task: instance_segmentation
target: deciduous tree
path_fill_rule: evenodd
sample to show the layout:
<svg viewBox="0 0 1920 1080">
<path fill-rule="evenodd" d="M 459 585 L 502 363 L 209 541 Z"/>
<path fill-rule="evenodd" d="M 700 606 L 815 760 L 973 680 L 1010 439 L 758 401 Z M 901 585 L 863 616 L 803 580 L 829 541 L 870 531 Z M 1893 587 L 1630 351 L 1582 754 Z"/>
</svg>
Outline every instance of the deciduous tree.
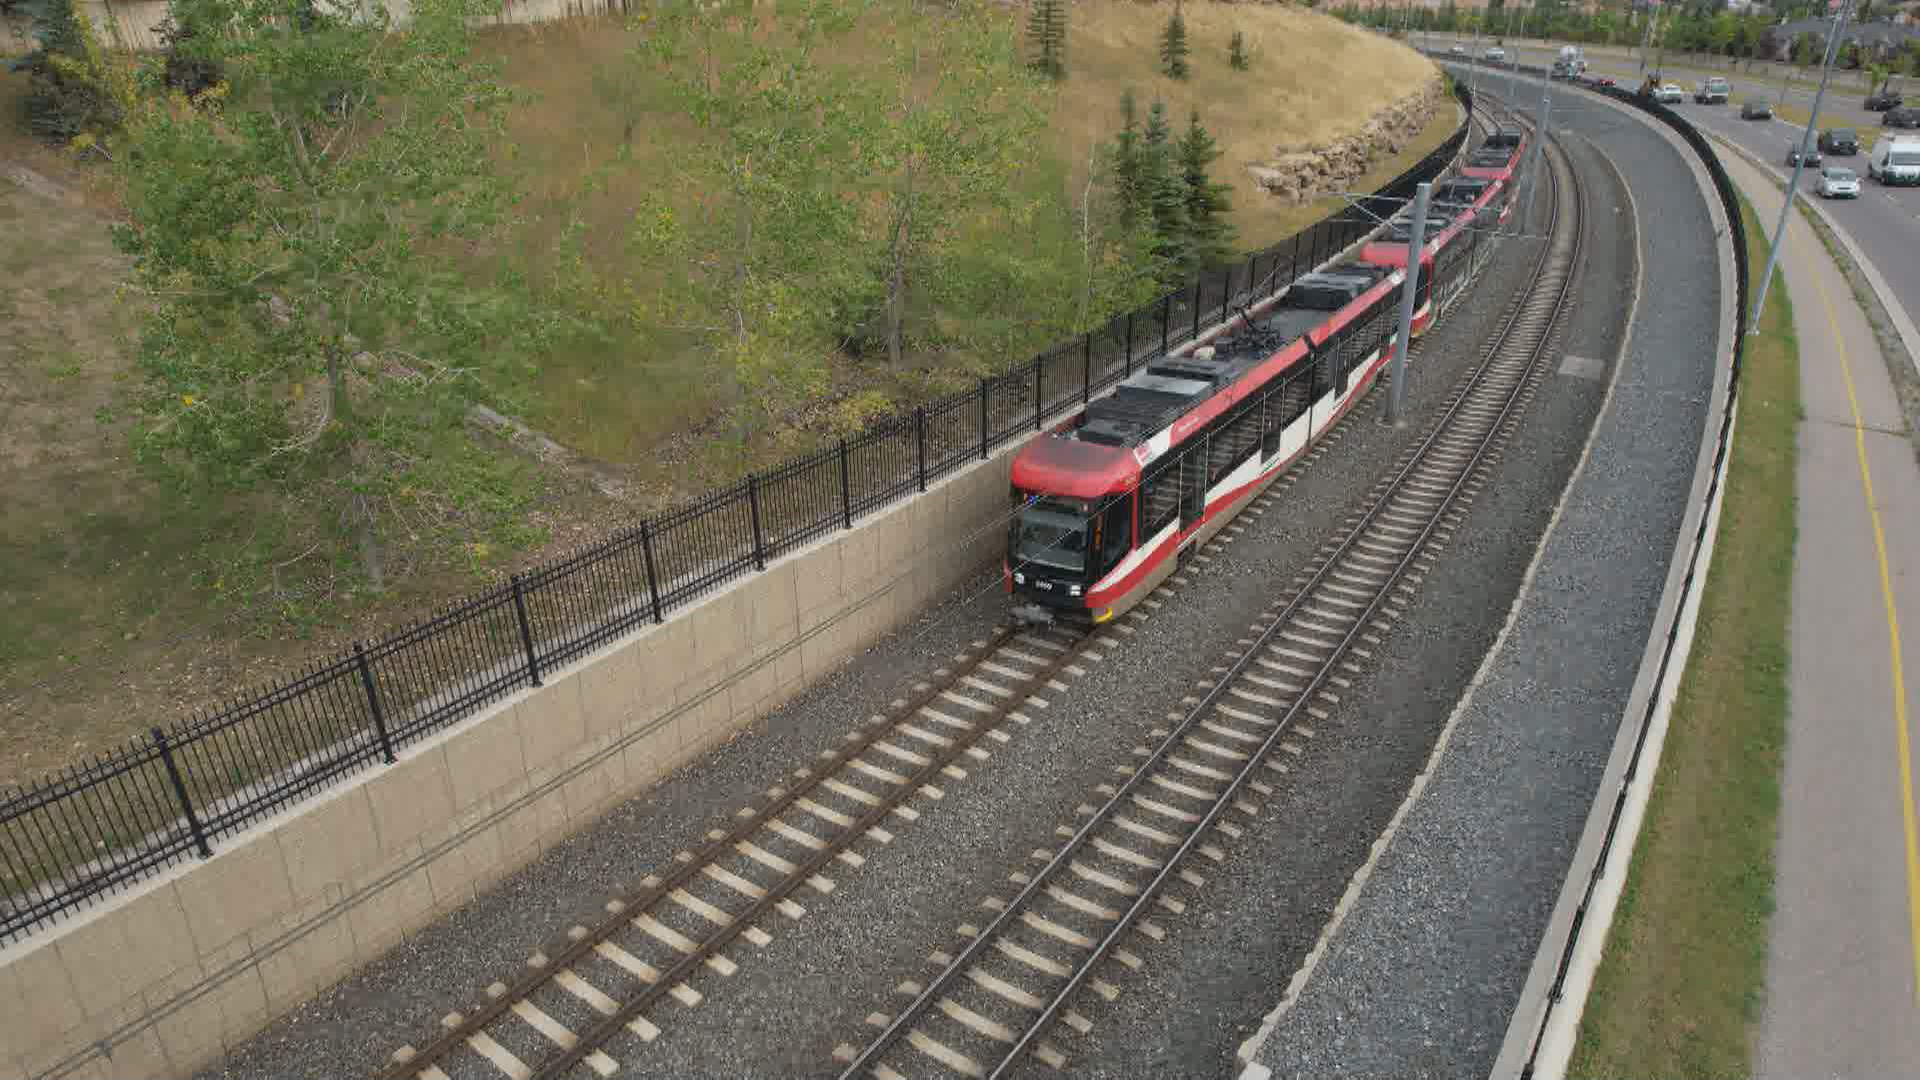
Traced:
<svg viewBox="0 0 1920 1080">
<path fill-rule="evenodd" d="M 154 307 L 142 331 L 134 440 L 140 460 L 214 501 L 238 490 L 271 490 L 283 514 L 316 522 L 349 542 L 371 589 L 384 584 L 381 528 L 391 515 L 447 479 L 444 432 L 463 410 L 468 377 L 497 361 L 526 320 L 501 306 L 502 297 L 445 268 L 448 244 L 484 244 L 502 220 L 510 195 L 490 158 L 509 93 L 471 51 L 470 23 L 490 10 L 478 0 L 412 0 L 410 26 L 397 30 L 380 6 L 305 10 L 288 0 L 209 0 L 202 14 L 227 31 L 196 40 L 197 55 L 217 64 L 228 80 L 205 109 L 176 97 L 145 102 L 131 121 L 123 160 L 130 220 L 115 237 L 136 258 L 137 280 Z"/>
<path fill-rule="evenodd" d="M 1243 31 L 1235 30 L 1232 34 L 1230 41 L 1229 54 L 1229 64 L 1232 69 L 1244 71 L 1249 68 L 1249 59 L 1246 49 Z"/>
</svg>

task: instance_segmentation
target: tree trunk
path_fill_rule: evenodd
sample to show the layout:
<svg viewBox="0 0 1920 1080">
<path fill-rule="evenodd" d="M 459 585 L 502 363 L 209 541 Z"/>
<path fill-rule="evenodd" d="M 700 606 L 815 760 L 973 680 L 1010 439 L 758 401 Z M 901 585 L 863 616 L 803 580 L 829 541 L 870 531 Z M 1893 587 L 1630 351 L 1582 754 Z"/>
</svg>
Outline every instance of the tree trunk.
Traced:
<svg viewBox="0 0 1920 1080">
<path fill-rule="evenodd" d="M 892 265 L 890 273 L 887 315 L 887 340 L 889 365 L 895 368 L 901 367 L 903 359 L 903 333 L 905 298 L 904 270 L 907 223 L 904 213 L 895 231 Z"/>
</svg>

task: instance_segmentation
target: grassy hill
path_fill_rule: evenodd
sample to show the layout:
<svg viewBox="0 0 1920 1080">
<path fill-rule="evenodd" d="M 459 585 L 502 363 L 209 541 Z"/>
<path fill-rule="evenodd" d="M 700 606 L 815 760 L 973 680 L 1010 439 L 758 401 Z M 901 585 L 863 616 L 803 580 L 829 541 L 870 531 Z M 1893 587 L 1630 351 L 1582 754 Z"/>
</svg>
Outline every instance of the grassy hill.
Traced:
<svg viewBox="0 0 1920 1080">
<path fill-rule="evenodd" d="M 512 376 L 493 375 L 488 397 L 629 484 L 627 500 L 596 495 L 577 472 L 533 463 L 492 442 L 505 467 L 472 477 L 453 531 L 394 537 L 395 588 L 369 598 L 295 549 L 265 565 L 273 587 L 236 606 L 208 556 L 244 548 L 272 509 L 249 503 L 183 506 L 133 471 L 120 430 L 96 422 L 95 411 L 132 372 L 132 313 L 113 288 L 126 269 L 104 233 L 120 205 L 111 177 L 8 131 L 0 134 L 0 165 L 22 162 L 70 187 L 75 197 L 53 201 L 0 179 L 1 309 L 16 332 L 0 340 L 0 495 L 10 508 L 0 527 L 0 783 L 24 779 L 266 681 L 299 659 L 378 633 L 406 613 L 473 588 L 477 580 L 586 541 L 604 528 L 857 424 L 870 414 L 1023 358 L 1070 331 L 1090 152 L 1118 128 L 1120 92 L 1131 87 L 1143 105 L 1162 98 L 1178 128 L 1195 107 L 1224 150 L 1214 178 L 1233 184 L 1238 248 L 1262 247 L 1326 213 L 1330 205 L 1277 206 L 1249 184 L 1243 170 L 1281 145 L 1324 141 L 1349 133 L 1431 73 L 1426 61 L 1378 37 L 1297 8 L 1256 3 L 1187 6 L 1193 77 L 1180 83 L 1156 75 L 1155 41 L 1169 6 L 1090 0 L 1072 5 L 1066 82 L 1034 90 L 1042 124 L 1006 185 L 1017 197 L 960 221 L 957 267 L 977 280 L 972 292 L 949 290 L 921 313 L 937 342 L 897 366 L 850 354 L 824 337 L 784 358 L 801 374 L 776 395 L 746 394 L 700 333 L 669 333 L 626 317 L 629 308 L 686 280 L 699 267 L 655 259 L 635 239 L 637 206 L 662 206 L 695 220 L 709 203 L 687 169 L 703 134 L 662 95 L 658 76 L 633 57 L 645 31 L 598 19 L 487 32 L 482 47 L 531 98 L 513 113 L 503 158 L 525 182 L 520 224 L 497 261 L 469 260 L 476 274 L 506 263 L 598 329 L 558 341 Z M 831 61 L 856 69 L 881 62 L 894 46 L 885 18 L 872 18 L 835 46 Z M 1456 123 L 1447 108 L 1415 142 L 1359 185 L 1376 185 L 1439 142 Z M 1229 70 L 1226 42 L 1237 28 L 1253 48 L 1250 71 Z M 0 74 L 0 109 L 14 114 L 24 77 Z M 1022 9 L 994 7 L 995 17 L 1022 25 Z M 750 430 L 739 423 L 744 409 L 760 410 Z"/>
</svg>

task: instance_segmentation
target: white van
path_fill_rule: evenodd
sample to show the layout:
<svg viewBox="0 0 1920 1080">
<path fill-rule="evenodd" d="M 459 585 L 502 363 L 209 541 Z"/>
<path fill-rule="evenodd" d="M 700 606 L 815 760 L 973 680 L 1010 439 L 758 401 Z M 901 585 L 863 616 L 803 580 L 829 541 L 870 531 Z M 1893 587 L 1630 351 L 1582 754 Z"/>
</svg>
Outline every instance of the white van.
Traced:
<svg viewBox="0 0 1920 1080">
<path fill-rule="evenodd" d="M 1886 185 L 1920 185 L 1920 140 L 1883 137 L 1875 145 L 1868 159 L 1868 175 Z"/>
</svg>

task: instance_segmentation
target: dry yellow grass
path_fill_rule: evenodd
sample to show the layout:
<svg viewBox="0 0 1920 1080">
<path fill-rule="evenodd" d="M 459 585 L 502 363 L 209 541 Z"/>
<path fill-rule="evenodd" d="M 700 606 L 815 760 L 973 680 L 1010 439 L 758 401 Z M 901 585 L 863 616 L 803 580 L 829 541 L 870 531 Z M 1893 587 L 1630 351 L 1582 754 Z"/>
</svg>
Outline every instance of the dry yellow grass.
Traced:
<svg viewBox="0 0 1920 1080">
<path fill-rule="evenodd" d="M 1303 9 L 1267 4 L 1203 4 L 1186 6 L 1192 78 L 1180 83 L 1158 74 L 1158 39 L 1172 5 L 1116 0 L 1079 0 L 1069 13 L 1068 78 L 1051 92 L 1049 139 L 1035 150 L 1024 184 L 1061 177 L 1077 193 L 1093 144 L 1110 139 L 1119 125 L 1121 93 L 1131 87 L 1141 107 L 1163 99 L 1177 129 L 1196 106 L 1225 155 L 1215 165 L 1216 180 L 1232 184 L 1237 247 L 1248 251 L 1279 241 L 1334 209 L 1328 201 L 1300 207 L 1266 194 L 1247 175 L 1246 166 L 1273 158 L 1279 146 L 1321 145 L 1355 131 L 1379 110 L 1414 91 L 1434 74 L 1430 63 L 1399 44 Z M 495 31 L 486 35 L 482 50 L 503 64 L 507 80 L 536 95 L 509 125 L 531 188 L 526 209 L 532 226 L 520 239 L 516 263 L 536 271 L 552 262 L 554 242 L 569 217 L 585 223 L 584 257 L 604 278 L 639 285 L 673 268 L 632 265 L 625 249 L 632 208 L 645 192 L 677 198 L 676 163 L 699 133 L 684 118 L 650 99 L 659 89 L 630 70 L 631 103 L 623 110 L 607 94 L 606 76 L 621 69 L 639 34 L 616 20 L 590 19 Z M 661 437 L 733 405 L 736 391 L 726 380 L 715 380 L 699 344 L 658 340 L 571 346 L 550 359 L 541 375 L 535 421 L 564 441 L 604 460 L 644 465 L 659 460 Z M 832 62 L 858 65 L 881 60 L 891 47 L 889 24 L 877 14 L 831 50 Z M 1442 107 L 1424 136 L 1360 182 L 1376 186 L 1446 138 L 1456 124 L 1454 110 Z M 605 171 L 591 190 L 585 181 L 618 152 L 630 121 L 632 165 Z M 1234 30 L 1244 32 L 1252 59 L 1249 71 L 1234 71 L 1226 61 Z M 863 385 L 897 378 L 868 366 L 858 374 Z M 996 9 L 1017 28 L 1024 26 L 1024 7 Z M 904 385 L 885 388 L 896 396 L 914 394 Z M 667 471 L 684 480 L 689 470 L 676 464 Z"/>
<path fill-rule="evenodd" d="M 1083 169 L 1091 141 L 1109 139 L 1119 123 L 1119 97 L 1130 86 L 1144 107 L 1157 96 L 1167 102 L 1169 113 L 1181 127 L 1195 106 L 1224 154 L 1214 167 L 1218 181 L 1234 184 L 1234 221 L 1243 250 L 1269 245 L 1326 213 L 1304 213 L 1258 190 L 1247 175 L 1246 167 L 1274 157 L 1278 146 L 1324 145 L 1358 130 L 1368 118 L 1433 78 L 1434 65 L 1408 48 L 1328 16 L 1293 6 L 1249 3 L 1192 3 L 1183 8 L 1191 51 L 1191 78 L 1178 82 L 1156 73 L 1158 40 L 1171 6 L 1122 0 L 1080 0 L 1071 6 L 1067 60 L 1070 75 L 1057 92 L 1051 127 L 1057 151 Z M 1252 58 L 1248 71 L 1234 71 L 1226 61 L 1233 31 L 1243 32 Z M 1441 135 L 1418 150 L 1423 154 L 1457 126 L 1451 109 L 1442 109 Z"/>
</svg>

